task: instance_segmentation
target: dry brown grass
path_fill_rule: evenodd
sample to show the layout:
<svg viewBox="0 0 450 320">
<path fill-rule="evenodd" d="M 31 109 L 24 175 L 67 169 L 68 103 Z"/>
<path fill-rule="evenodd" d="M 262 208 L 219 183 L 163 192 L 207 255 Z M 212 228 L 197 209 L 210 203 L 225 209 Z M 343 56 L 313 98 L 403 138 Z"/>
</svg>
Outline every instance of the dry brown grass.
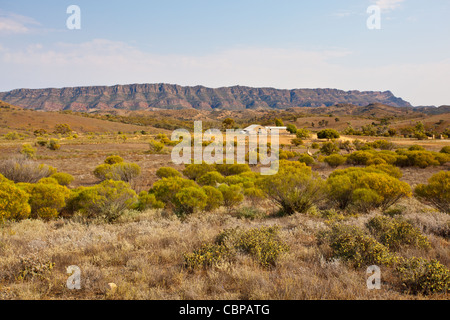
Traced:
<svg viewBox="0 0 450 320">
<path fill-rule="evenodd" d="M 321 218 L 298 215 L 289 217 L 249 221 L 235 218 L 221 211 L 211 214 L 197 214 L 182 222 L 175 216 L 157 211 L 148 211 L 140 214 L 132 212 L 126 215 L 116 224 L 93 223 L 87 224 L 81 220 L 61 220 L 50 222 L 31 220 L 5 224 L 0 230 L 0 299 L 9 299 L 207 299 L 257 299 L 422 299 L 427 297 L 413 296 L 402 293 L 390 270 L 384 268 L 382 290 L 369 291 L 366 286 L 367 276 L 364 269 L 355 270 L 340 260 L 326 261 L 327 248 L 317 244 L 316 233 L 327 227 L 326 221 Z M 183 254 L 197 248 L 204 242 L 210 242 L 222 229 L 239 227 L 245 228 L 277 225 L 281 227 L 280 236 L 290 247 L 290 251 L 282 256 L 275 268 L 265 269 L 247 255 L 239 255 L 233 263 L 225 263 L 203 270 L 190 271 L 183 266 Z M 448 241 L 436 235 L 436 228 L 450 221 L 449 217 L 432 211 L 414 201 L 406 217 L 421 225 L 431 241 L 432 249 L 428 252 L 409 249 L 401 253 L 406 256 L 418 255 L 437 258 L 446 266 L 450 267 L 450 247 Z M 24 269 L 20 260 L 25 257 L 36 265 L 53 262 L 55 266 L 52 271 L 23 280 L 17 278 Z M 81 268 L 82 289 L 73 291 L 66 289 L 66 267 L 75 265 Z M 347 223 L 363 226 L 370 216 L 349 219 Z M 107 284 L 113 282 L 119 287 L 115 293 L 108 291 Z M 433 299 L 449 299 L 448 295 L 432 296 Z"/>
</svg>

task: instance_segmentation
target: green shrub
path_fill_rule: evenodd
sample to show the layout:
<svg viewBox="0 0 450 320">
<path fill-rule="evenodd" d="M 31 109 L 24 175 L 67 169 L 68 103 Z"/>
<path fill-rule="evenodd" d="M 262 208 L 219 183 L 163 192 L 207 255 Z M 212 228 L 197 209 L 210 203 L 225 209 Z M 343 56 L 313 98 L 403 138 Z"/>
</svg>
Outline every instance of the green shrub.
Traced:
<svg viewBox="0 0 450 320">
<path fill-rule="evenodd" d="M 27 184 L 21 187 L 23 190 L 29 194 L 29 202 L 31 209 L 31 213 L 30 217 L 35 218 L 56 218 L 60 211 L 66 206 L 66 202 L 71 194 L 69 189 L 56 183 L 37 183 L 35 184 Z"/>
<path fill-rule="evenodd" d="M 340 258 L 353 264 L 353 266 L 357 268 L 372 265 L 387 265 L 389 266 L 395 263 L 398 259 L 394 255 L 389 252 L 388 248 L 378 242 L 373 238 L 364 234 L 362 230 L 356 227 L 340 224 L 333 224 L 330 230 L 323 232 L 319 234 L 319 240 L 328 244 L 332 251 L 332 258 Z"/>
<path fill-rule="evenodd" d="M 47 148 L 48 146 L 48 149 L 55 151 L 60 149 L 61 145 L 60 145 L 58 140 L 56 139 L 51 139 L 48 143 Z"/>
<path fill-rule="evenodd" d="M 246 199 L 250 201 L 253 205 L 257 205 L 258 204 L 262 201 L 265 200 L 265 192 L 258 187 L 251 186 L 253 187 L 244 188 L 244 194 Z"/>
<path fill-rule="evenodd" d="M 346 163 L 347 158 L 341 155 L 337 154 L 333 154 L 329 156 L 324 158 L 324 161 L 331 167 L 335 168 Z"/>
<path fill-rule="evenodd" d="M 370 189 L 364 188 L 360 188 L 354 190 L 352 194 L 352 202 L 354 206 L 357 210 L 362 212 L 367 213 L 371 210 L 376 208 L 380 205 L 382 201 L 382 197 L 375 191 Z"/>
<path fill-rule="evenodd" d="M 307 154 L 301 154 L 299 157 L 298 161 L 307 165 L 310 166 L 315 163 L 315 159 Z"/>
<path fill-rule="evenodd" d="M 29 216 L 31 212 L 31 208 L 29 204 L 28 205 L 29 196 L 26 192 L 18 188 L 11 182 L 7 180 L 7 179 L 0 175 L 0 225 L 3 220 L 14 220 L 25 219 Z"/>
<path fill-rule="evenodd" d="M 423 294 L 444 293 L 448 292 L 450 285 L 450 270 L 436 260 L 428 260 L 414 257 L 402 262 L 396 269 L 400 277 L 402 284 L 406 290 L 414 294 Z"/>
<path fill-rule="evenodd" d="M 223 199 L 223 205 L 229 210 L 238 205 L 244 200 L 244 196 L 242 193 L 242 189 L 241 187 L 237 185 L 233 185 L 229 186 L 225 184 L 223 184 L 218 187 L 218 190 L 222 193 Z"/>
<path fill-rule="evenodd" d="M 340 138 L 340 133 L 333 129 L 324 129 L 326 130 L 322 130 L 317 133 L 318 139 L 328 139 L 328 140 L 332 139 L 336 139 Z"/>
<path fill-rule="evenodd" d="M 263 177 L 261 182 L 262 188 L 265 192 L 268 198 L 281 207 L 283 214 L 291 215 L 297 212 L 301 213 L 305 213 L 314 205 L 320 202 L 324 196 L 324 182 L 318 175 L 312 172 L 311 168 L 302 163 L 281 160 L 279 171 L 276 175 L 267 176 Z"/>
<path fill-rule="evenodd" d="M 421 201 L 434 207 L 439 210 L 448 214 L 450 214 L 450 172 L 446 171 L 441 171 L 430 178 L 427 185 L 423 184 L 418 185 L 415 189 L 415 196 Z"/>
<path fill-rule="evenodd" d="M 370 159 L 371 160 L 373 158 L 373 154 L 369 152 L 365 151 L 357 151 L 355 152 L 354 152 L 348 156 L 347 161 L 349 164 L 358 165 L 367 165 Z"/>
<path fill-rule="evenodd" d="M 139 165 L 132 163 L 121 162 L 110 165 L 111 164 L 103 164 L 97 167 L 94 171 L 95 176 L 102 181 L 107 180 L 112 180 L 119 181 L 130 182 L 134 179 L 140 175 L 141 171 Z"/>
<path fill-rule="evenodd" d="M 279 229 L 278 227 L 261 227 L 259 228 L 254 228 L 242 233 L 236 241 L 235 248 L 254 257 L 263 267 L 271 267 L 275 266 L 278 259 L 282 253 L 289 251 L 289 246 L 279 239 L 278 235 Z"/>
<path fill-rule="evenodd" d="M 293 124 L 288 124 L 287 127 L 287 131 L 292 134 L 296 134 L 297 132 L 297 127 Z"/>
<path fill-rule="evenodd" d="M 215 166 L 216 170 L 224 176 L 227 176 L 238 175 L 242 173 L 249 172 L 251 171 L 251 168 L 246 164 L 216 164 Z"/>
<path fill-rule="evenodd" d="M 209 172 L 203 175 L 198 179 L 198 183 L 203 186 L 215 186 L 219 183 L 223 183 L 225 179 L 220 173 L 216 171 L 211 171 L 213 172 Z"/>
<path fill-rule="evenodd" d="M 241 208 L 236 212 L 236 216 L 241 219 L 250 219 L 248 220 L 262 219 L 266 217 L 266 213 L 254 207 L 243 207 L 245 208 Z"/>
<path fill-rule="evenodd" d="M 338 153 L 340 149 L 339 148 L 335 143 L 331 142 L 326 142 L 324 143 L 323 143 L 320 149 L 320 152 L 323 154 L 328 156 L 334 154 L 334 153 Z"/>
<path fill-rule="evenodd" d="M 412 145 L 414 146 L 410 146 L 408 149 L 408 151 L 425 151 L 427 150 L 423 147 L 418 145 Z"/>
<path fill-rule="evenodd" d="M 339 208 L 343 210 L 352 205 L 359 207 L 363 205 L 363 201 L 359 200 L 355 203 L 358 198 L 353 194 L 356 189 L 365 189 L 374 191 L 379 196 L 378 201 L 373 194 L 369 195 L 367 191 L 358 191 L 364 193 L 368 202 L 368 207 L 375 205 L 383 210 L 385 210 L 396 203 L 402 198 L 411 196 L 411 191 L 410 186 L 406 183 L 401 181 L 394 177 L 390 176 L 384 172 L 368 167 L 370 168 L 350 168 L 343 170 L 337 170 L 332 173 L 327 180 L 328 190 L 328 194 L 330 198 Z"/>
<path fill-rule="evenodd" d="M 450 154 L 450 146 L 447 146 L 443 147 L 440 151 L 440 153 Z"/>
<path fill-rule="evenodd" d="M 43 178 L 38 181 L 38 183 L 51 184 L 59 185 L 58 181 L 55 179 L 51 177 L 47 177 L 49 178 Z"/>
<path fill-rule="evenodd" d="M 307 139 L 311 137 L 311 132 L 308 130 L 304 128 L 302 129 L 297 129 L 296 133 L 296 137 L 299 139 Z"/>
<path fill-rule="evenodd" d="M 205 209 L 206 211 L 210 212 L 218 208 L 223 204 L 224 198 L 222 192 L 218 190 L 218 189 L 211 186 L 203 186 L 202 189 L 204 193 L 205 193 L 207 197 Z"/>
<path fill-rule="evenodd" d="M 402 167 L 413 167 L 426 168 L 430 166 L 438 166 L 441 164 L 432 153 L 427 151 L 408 151 L 404 152 L 400 152 L 395 165 Z"/>
<path fill-rule="evenodd" d="M 160 167 L 156 172 L 157 177 L 161 178 L 160 179 L 164 178 L 177 177 L 181 177 L 182 175 L 179 171 L 173 168 L 169 167 Z"/>
<path fill-rule="evenodd" d="M 116 155 L 112 155 L 112 156 L 107 157 L 104 162 L 106 164 L 111 165 L 119 163 L 123 163 L 124 161 L 125 160 L 121 157 Z"/>
<path fill-rule="evenodd" d="M 74 181 L 74 177 L 72 175 L 65 173 L 56 173 L 52 175 L 49 177 L 55 179 L 58 183 L 59 184 L 63 186 L 68 186 Z"/>
<path fill-rule="evenodd" d="M 408 222 L 401 219 L 395 219 L 385 216 L 378 216 L 373 218 L 367 223 L 367 227 L 371 232 L 381 243 L 389 248 L 389 249 L 398 251 L 401 248 L 407 246 L 411 246 L 419 248 L 430 248 L 430 243 L 426 236 L 422 235 L 419 229 L 418 229 Z"/>
<path fill-rule="evenodd" d="M 176 212 L 182 215 L 186 215 L 194 213 L 196 211 L 201 211 L 206 207 L 208 198 L 204 191 L 197 186 L 195 187 L 188 187 L 180 190 L 175 196 L 176 200 L 175 202 L 176 208 Z"/>
<path fill-rule="evenodd" d="M 147 192 L 143 191 L 139 194 L 138 201 L 135 206 L 135 209 L 139 211 L 144 211 L 150 209 L 159 209 L 164 208 L 164 203 L 160 201 L 156 200 L 156 198 L 154 194 L 150 194 Z"/>
<path fill-rule="evenodd" d="M 149 143 L 149 148 L 148 152 L 151 154 L 162 154 L 166 153 L 166 148 L 164 144 L 164 143 L 153 140 L 152 139 Z"/>
<path fill-rule="evenodd" d="M 187 167 L 183 170 L 183 174 L 187 177 L 192 180 L 196 180 L 205 174 L 209 172 L 216 171 L 216 170 L 213 165 L 210 165 L 204 162 L 201 164 L 189 164 L 185 166 Z"/>
<path fill-rule="evenodd" d="M 390 176 L 395 178 L 400 179 L 403 175 L 402 171 L 399 168 L 392 165 L 386 164 L 381 164 L 377 165 L 372 165 L 367 167 L 368 170 L 372 169 L 378 171 L 380 171 L 386 173 Z"/>
<path fill-rule="evenodd" d="M 184 254 L 185 266 L 189 269 L 203 268 L 207 267 L 214 266 L 230 257 L 230 252 L 227 247 L 222 245 L 212 244 L 203 244 L 200 248 L 196 250 L 191 253 Z"/>
<path fill-rule="evenodd" d="M 154 183 L 152 187 L 149 192 L 151 194 L 155 194 L 156 200 L 160 201 L 166 205 L 164 206 L 172 209 L 175 208 L 176 200 L 176 194 L 182 189 L 190 187 L 195 187 L 198 185 L 194 181 L 178 177 L 173 177 L 169 178 L 164 178 Z"/>
<path fill-rule="evenodd" d="M 107 180 L 95 186 L 86 188 L 80 188 L 74 192 L 68 202 L 68 208 L 73 212 L 79 212 L 89 218 L 93 218 L 100 217 L 109 222 L 113 222 L 122 215 L 125 210 L 133 207 L 136 203 L 138 199 L 137 195 L 126 182 L 120 181 Z"/>
<path fill-rule="evenodd" d="M 21 152 L 26 158 L 30 159 L 34 159 L 36 155 L 36 149 L 34 148 L 29 144 L 24 144 L 22 147 Z"/>
</svg>

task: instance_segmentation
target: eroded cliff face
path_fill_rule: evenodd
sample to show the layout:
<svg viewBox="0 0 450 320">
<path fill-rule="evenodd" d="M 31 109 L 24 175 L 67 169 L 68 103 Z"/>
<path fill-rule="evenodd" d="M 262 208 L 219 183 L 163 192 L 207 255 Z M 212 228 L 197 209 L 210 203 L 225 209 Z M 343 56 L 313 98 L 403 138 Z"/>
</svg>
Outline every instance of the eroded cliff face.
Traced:
<svg viewBox="0 0 450 320">
<path fill-rule="evenodd" d="M 255 88 L 238 86 L 213 89 L 200 86 L 193 87 L 165 84 L 134 84 L 130 85 L 80 87 L 56 89 L 19 89 L 8 92 L 0 93 L 0 100 L 25 108 L 50 111 L 63 110 L 85 111 L 115 109 L 137 110 L 150 109 L 185 109 L 190 108 L 202 110 L 218 109 L 229 110 L 260 109 L 284 109 L 292 107 L 323 107 L 343 103 L 364 106 L 374 103 L 384 104 L 396 107 L 412 107 L 409 103 L 393 95 L 390 91 L 382 92 L 375 92 L 345 91 L 333 89 L 306 89 L 284 90 L 269 88 Z"/>
</svg>

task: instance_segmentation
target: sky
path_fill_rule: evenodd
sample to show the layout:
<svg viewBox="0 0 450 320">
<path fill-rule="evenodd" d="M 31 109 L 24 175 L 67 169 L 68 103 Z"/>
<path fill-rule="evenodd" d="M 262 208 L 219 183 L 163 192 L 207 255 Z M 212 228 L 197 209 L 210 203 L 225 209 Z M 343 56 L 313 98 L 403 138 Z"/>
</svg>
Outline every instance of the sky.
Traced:
<svg viewBox="0 0 450 320">
<path fill-rule="evenodd" d="M 175 0 L 156 1 L 132 0 L 125 1 L 111 0 L 86 1 L 82 0 L 0 0 L 0 92 L 20 88 L 37 88 L 145 83 L 167 83 L 191 86 L 202 85 L 213 88 L 236 85 L 285 89 L 306 88 L 335 88 L 345 90 L 389 91 L 416 106 L 450 105 L 450 0 L 350 0 L 346 1 L 326 0 L 311 1 L 295 0 Z M 73 21 L 72 12 L 66 13 L 71 4 L 80 8 L 80 29 L 68 29 L 67 20 Z M 367 9 L 375 5 L 380 11 L 380 29 L 369 29 L 368 24 L 374 12 Z"/>
</svg>

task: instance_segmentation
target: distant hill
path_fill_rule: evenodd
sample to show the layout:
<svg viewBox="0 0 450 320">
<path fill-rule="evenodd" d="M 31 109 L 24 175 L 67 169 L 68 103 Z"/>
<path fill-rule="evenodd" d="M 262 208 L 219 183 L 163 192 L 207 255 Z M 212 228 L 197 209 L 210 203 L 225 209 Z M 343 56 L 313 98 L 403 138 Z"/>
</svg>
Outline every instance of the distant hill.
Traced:
<svg viewBox="0 0 450 320">
<path fill-rule="evenodd" d="M 163 133 L 170 132 L 163 129 L 159 129 L 149 126 L 143 126 L 109 121 L 84 117 L 77 113 L 71 114 L 67 114 L 59 112 L 42 112 L 31 110 L 26 110 L 6 103 L 0 100 L 0 135 L 13 131 L 24 132 L 32 132 L 37 129 L 43 129 L 48 132 L 52 132 L 57 124 L 68 124 L 74 131 L 79 133 L 98 132 L 125 132 L 129 133 L 143 130 L 149 133 Z"/>
<path fill-rule="evenodd" d="M 130 85 L 80 87 L 56 89 L 21 89 L 0 93 L 0 100 L 28 109 L 51 111 L 67 110 L 82 111 L 90 111 L 118 109 L 127 110 L 187 109 L 208 110 L 231 110 L 286 109 L 294 107 L 328 107 L 339 104 L 350 104 L 358 106 L 367 106 L 371 104 L 379 104 L 397 107 L 411 107 L 410 103 L 396 97 L 389 91 L 384 92 L 366 91 L 345 91 L 334 89 L 305 89 L 285 90 L 270 88 L 255 88 L 238 86 L 213 89 L 201 86 L 189 87 L 166 84 L 134 84 Z"/>
</svg>

